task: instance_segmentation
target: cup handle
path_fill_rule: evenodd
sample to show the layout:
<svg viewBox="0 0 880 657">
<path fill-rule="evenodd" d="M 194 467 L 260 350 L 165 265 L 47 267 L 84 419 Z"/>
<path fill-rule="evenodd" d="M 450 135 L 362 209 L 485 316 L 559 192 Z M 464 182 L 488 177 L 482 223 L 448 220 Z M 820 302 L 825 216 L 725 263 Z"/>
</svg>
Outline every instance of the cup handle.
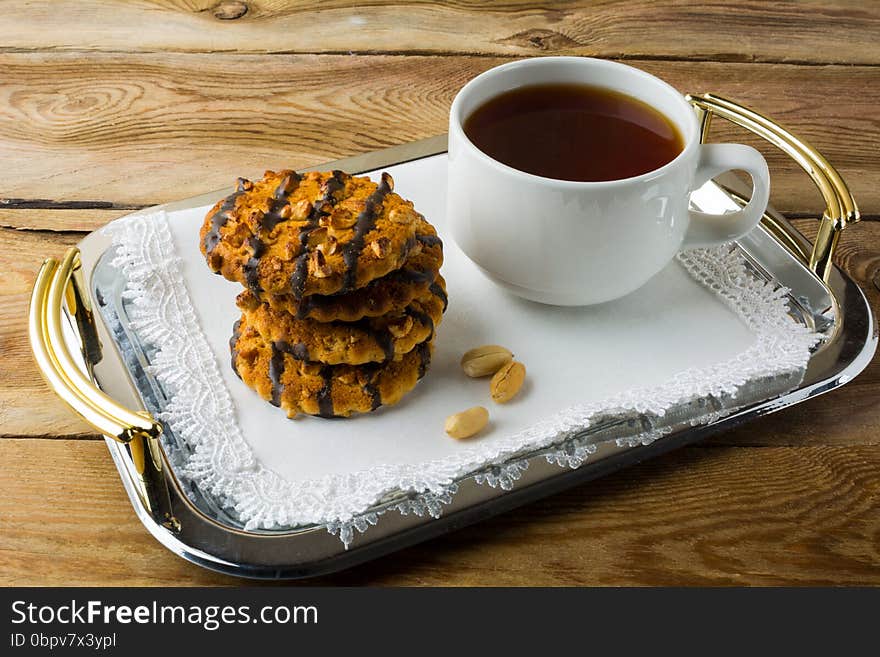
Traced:
<svg viewBox="0 0 880 657">
<path fill-rule="evenodd" d="M 753 189 L 750 201 L 741 210 L 724 214 L 713 214 L 690 210 L 690 224 L 685 236 L 683 248 L 696 248 L 716 245 L 734 240 L 748 233 L 757 225 L 764 214 L 769 200 L 769 169 L 763 156 L 752 147 L 739 144 L 705 144 L 701 146 L 700 158 L 695 176 L 693 189 L 697 189 L 709 180 L 726 171 L 733 170 L 743 170 L 751 176 Z"/>
</svg>

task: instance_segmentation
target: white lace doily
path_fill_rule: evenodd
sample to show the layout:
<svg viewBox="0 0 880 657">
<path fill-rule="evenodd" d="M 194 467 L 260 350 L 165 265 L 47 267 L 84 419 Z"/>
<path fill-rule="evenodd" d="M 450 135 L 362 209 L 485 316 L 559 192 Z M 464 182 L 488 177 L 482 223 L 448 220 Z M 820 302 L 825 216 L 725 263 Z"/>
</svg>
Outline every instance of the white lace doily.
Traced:
<svg viewBox="0 0 880 657">
<path fill-rule="evenodd" d="M 770 377 L 789 377 L 793 388 L 799 381 L 818 336 L 789 318 L 785 292 L 750 274 L 739 251 L 731 246 L 684 252 L 678 259 L 691 276 L 717 295 L 744 323 L 756 338 L 742 353 L 711 366 L 683 370 L 661 385 L 634 388 L 600 401 L 571 406 L 526 428 L 488 443 L 478 441 L 448 457 L 424 462 L 379 465 L 362 470 L 296 481 L 288 480 L 259 461 L 239 426 L 233 402 L 216 360 L 198 320 L 181 272 L 181 259 L 172 240 L 167 216 L 161 212 L 133 215 L 105 228 L 112 237 L 117 254 L 112 264 L 125 274 L 129 320 L 141 339 L 157 348 L 149 369 L 166 390 L 169 400 L 159 417 L 193 452 L 177 474 L 235 510 L 247 529 L 323 524 L 349 544 L 355 529 L 362 531 L 378 519 L 369 509 L 394 490 L 412 494 L 408 500 L 393 507 L 402 513 L 437 514 L 454 493 L 456 479 L 478 472 L 477 482 L 509 489 L 526 466 L 522 453 L 559 444 L 560 439 L 586 429 L 598 418 L 662 416 L 669 408 L 711 397 L 734 396 L 745 383 Z M 547 461 L 577 468 L 597 449 L 591 441 L 569 442 L 566 446 L 548 450 Z M 647 443 L 662 436 L 665 430 L 647 426 L 643 432 L 618 440 L 626 444 Z M 711 408 L 694 422 L 712 420 Z"/>
</svg>

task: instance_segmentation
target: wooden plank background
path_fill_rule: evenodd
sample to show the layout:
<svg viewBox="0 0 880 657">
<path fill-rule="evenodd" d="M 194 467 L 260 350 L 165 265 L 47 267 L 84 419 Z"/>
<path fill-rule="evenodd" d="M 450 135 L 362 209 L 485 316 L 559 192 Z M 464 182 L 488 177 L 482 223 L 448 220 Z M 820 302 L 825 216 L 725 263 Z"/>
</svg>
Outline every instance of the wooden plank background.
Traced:
<svg viewBox="0 0 880 657">
<path fill-rule="evenodd" d="M 3 29 L 0 41 L 0 296 L 0 584 L 234 584 L 236 580 L 209 573 L 176 558 L 152 539 L 134 517 L 103 443 L 59 403 L 39 380 L 24 333 L 27 298 L 39 264 L 125 211 L 226 186 L 238 175 L 257 175 L 265 168 L 306 165 L 445 132 L 448 105 L 458 88 L 473 75 L 513 57 L 574 53 L 619 59 L 662 77 L 683 91 L 714 91 L 763 110 L 813 143 L 838 167 L 852 188 L 867 220 L 845 233 L 837 262 L 865 289 L 876 312 L 880 307 L 879 123 L 875 112 L 880 96 L 880 4 L 859 2 L 552 2 L 385 2 L 81 1 L 30 2 L 0 1 Z M 343 584 L 880 584 L 880 366 L 875 360 L 864 374 L 841 390 L 695 446 L 320 582 Z M 765 147 L 773 176 L 773 203 L 812 236 L 821 199 L 794 165 Z M 756 143 L 730 127 L 716 138 Z"/>
</svg>

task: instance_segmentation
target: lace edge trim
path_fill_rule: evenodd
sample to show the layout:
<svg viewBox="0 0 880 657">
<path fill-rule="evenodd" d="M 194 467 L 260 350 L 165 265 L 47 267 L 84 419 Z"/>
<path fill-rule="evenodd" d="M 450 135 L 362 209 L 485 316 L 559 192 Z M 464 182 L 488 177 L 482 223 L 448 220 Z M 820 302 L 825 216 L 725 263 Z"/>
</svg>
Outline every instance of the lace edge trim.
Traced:
<svg viewBox="0 0 880 657">
<path fill-rule="evenodd" d="M 683 252 L 677 258 L 692 277 L 717 295 L 757 335 L 754 345 L 736 357 L 710 367 L 682 371 L 662 387 L 634 389 L 599 402 L 572 407 L 486 448 L 477 448 L 441 460 L 410 466 L 382 466 L 365 471 L 301 482 L 289 482 L 257 461 L 236 420 L 234 407 L 197 316 L 180 272 L 181 258 L 176 252 L 164 211 L 117 220 L 103 230 L 112 237 L 117 253 L 111 264 L 126 274 L 125 298 L 131 301 L 130 321 L 143 340 L 158 349 L 150 370 L 169 392 L 169 405 L 159 416 L 194 449 L 181 474 L 235 509 L 247 529 L 323 524 L 349 547 L 355 531 L 363 532 L 389 510 L 437 517 L 456 492 L 458 479 L 473 474 L 476 483 L 511 488 L 529 464 L 515 457 L 526 449 L 536 452 L 548 447 L 547 462 L 574 468 L 586 462 L 602 442 L 559 447 L 564 436 L 588 429 L 597 418 L 653 415 L 660 417 L 674 405 L 725 395 L 733 397 L 746 382 L 804 371 L 811 349 L 821 337 L 788 317 L 786 291 L 752 275 L 734 245 Z M 665 435 L 662 429 L 652 428 L 617 442 L 619 446 L 646 444 Z M 378 511 L 367 511 L 394 490 L 410 495 L 406 500 Z M 733 409 L 699 417 L 698 424 L 724 415 Z M 354 485 L 366 479 L 373 485 Z"/>
</svg>

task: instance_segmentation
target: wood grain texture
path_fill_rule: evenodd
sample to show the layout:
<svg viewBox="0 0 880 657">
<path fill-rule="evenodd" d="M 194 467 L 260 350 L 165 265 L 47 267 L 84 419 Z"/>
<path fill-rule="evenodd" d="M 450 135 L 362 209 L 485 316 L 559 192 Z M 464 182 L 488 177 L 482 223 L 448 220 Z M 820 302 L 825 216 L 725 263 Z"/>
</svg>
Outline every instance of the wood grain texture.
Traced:
<svg viewBox="0 0 880 657">
<path fill-rule="evenodd" d="M 38 436 L 83 437 L 91 435 L 91 431 L 70 412 L 44 385 L 32 360 L 26 332 L 27 305 L 32 284 L 42 260 L 47 257 L 58 257 L 80 237 L 74 233 L 19 231 L 0 228 L 0 292 L 3 302 L 0 306 L 0 345 L 6 358 L 0 360 L 0 436 Z M 815 444 L 819 445 L 876 444 L 880 441 L 880 406 L 876 402 L 880 392 L 880 358 L 876 358 L 854 382 L 842 389 L 788 410 L 714 439 L 724 444 L 777 445 Z M 841 239 L 838 262 L 851 275 L 867 294 L 876 316 L 880 316 L 880 291 L 871 283 L 880 271 L 880 222 L 863 222 L 846 231 Z M 815 236 L 817 221 L 803 219 L 796 222 L 799 229 L 811 238 Z"/>
<path fill-rule="evenodd" d="M 19 230 L 39 230 L 57 232 L 76 232 L 84 234 L 98 229 L 113 220 L 130 212 L 130 210 L 110 209 L 79 209 L 35 208 L 13 209 L 0 207 L 0 228 L 9 228 Z"/>
<path fill-rule="evenodd" d="M 323 2 L 249 0 L 244 14 L 217 11 L 217 0 L 159 0 L 120 3 L 107 0 L 45 0 L 41 2 L 4 2 L 3 21 L 15 29 L 4 31 L 3 48 L 12 49 L 290 53 L 413 53 L 527 56 L 546 54 L 573 54 L 612 57 L 647 57 L 754 62 L 800 61 L 810 63 L 880 63 L 875 39 L 880 27 L 880 8 L 876 3 L 848 1 L 692 2 L 687 0 L 546 2 L 461 0 L 454 2 L 419 0 L 402 3 L 327 0 Z"/>
<path fill-rule="evenodd" d="M 482 523 L 345 572 L 305 583 L 347 585 L 613 585 L 880 584 L 880 454 L 875 447 L 838 447 L 685 449 L 540 501 Z M 88 441 L 0 440 L 0 491 L 0 584 L 59 585 L 230 585 L 239 580 L 207 572 L 176 557 L 149 536 L 133 515 L 104 443 Z"/>
<path fill-rule="evenodd" d="M 456 91 L 472 76 L 505 60 L 490 57 L 296 56 L 172 54 L 40 53 L 0 53 L 4 84 L 0 90 L 0 165 L 5 173 L 0 207 L 34 199 L 118 207 L 150 205 L 228 186 L 238 175 L 255 176 L 267 168 L 313 164 L 446 132 L 448 107 Z M 875 185 L 880 127 L 874 116 L 880 93 L 880 67 L 797 66 L 637 60 L 632 63 L 662 77 L 684 91 L 714 91 L 764 111 L 818 147 L 844 175 L 866 214 L 880 214 L 880 187 Z M 801 171 L 784 156 L 765 146 L 773 177 L 773 202 L 781 211 L 804 214 L 821 212 L 820 198 Z M 744 133 L 718 123 L 715 139 L 757 143 Z"/>
</svg>

